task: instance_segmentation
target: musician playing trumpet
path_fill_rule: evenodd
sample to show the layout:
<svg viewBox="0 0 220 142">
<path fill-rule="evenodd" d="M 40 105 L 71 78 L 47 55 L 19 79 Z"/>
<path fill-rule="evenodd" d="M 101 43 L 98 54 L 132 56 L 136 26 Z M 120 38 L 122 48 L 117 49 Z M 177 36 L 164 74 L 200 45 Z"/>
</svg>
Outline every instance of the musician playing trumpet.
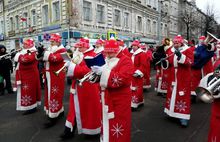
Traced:
<svg viewBox="0 0 220 142">
<path fill-rule="evenodd" d="M 196 95 L 195 90 L 198 85 L 200 80 L 206 75 L 209 73 L 213 72 L 213 68 L 212 59 L 214 55 L 214 53 L 216 49 L 214 45 L 212 43 L 212 45 L 207 41 L 208 37 L 207 38 L 204 36 L 200 36 L 199 39 L 199 44 L 195 47 L 193 51 L 194 53 L 194 62 L 192 65 L 192 96 L 194 96 L 192 99 L 193 102 L 195 102 L 195 99 Z"/>
<path fill-rule="evenodd" d="M 17 96 L 17 105 L 16 109 L 20 111 L 26 111 L 22 114 L 26 115 L 31 113 L 36 112 L 36 110 L 37 106 L 41 104 L 41 93 L 39 76 L 38 69 L 37 64 L 38 66 L 38 62 L 35 57 L 36 53 L 36 48 L 35 48 L 33 39 L 25 39 L 23 43 L 23 49 L 15 55 L 14 60 L 16 62 L 18 62 L 16 69 L 16 76 Z"/>
<path fill-rule="evenodd" d="M 66 53 L 66 49 L 64 47 L 61 43 L 61 37 L 58 33 L 54 33 L 49 36 L 51 36 L 50 40 L 51 44 L 50 48 L 49 46 L 45 52 L 43 48 L 44 47 L 38 47 L 38 53 L 37 58 L 42 60 L 45 61 L 45 74 L 46 78 L 45 89 L 44 109 L 49 118 L 49 121 L 45 123 L 45 128 L 47 128 L 51 127 L 56 124 L 57 120 L 58 120 L 59 116 L 63 116 L 64 114 L 63 100 L 65 84 L 65 69 L 60 72 L 59 72 L 58 76 L 53 73 L 58 70 L 63 66 L 64 66 L 64 61 L 61 55 L 61 53 Z"/>
<path fill-rule="evenodd" d="M 168 70 L 169 71 L 168 76 L 168 81 L 167 94 L 165 107 L 164 111 L 167 115 L 171 117 L 178 118 L 180 121 L 181 126 L 186 127 L 190 118 L 190 89 L 191 89 L 189 85 L 191 76 L 190 75 L 191 69 L 191 65 L 193 62 L 193 54 L 191 49 L 187 46 L 183 44 L 184 40 L 182 36 L 175 36 L 173 40 L 173 46 L 166 51 L 166 55 L 170 57 L 166 59 L 162 65 L 163 68 Z"/>
<path fill-rule="evenodd" d="M 78 134 L 82 134 L 93 135 L 99 134 L 101 130 L 101 114 L 100 91 L 99 84 L 97 83 L 92 83 L 85 79 L 83 82 L 82 79 L 84 76 L 88 76 L 88 74 L 92 75 L 91 69 L 88 67 L 83 59 L 90 56 L 95 58 L 96 54 L 89 44 L 89 40 L 85 38 L 81 38 L 79 42 L 75 45 L 79 48 L 73 53 L 73 61 L 68 63 L 68 69 L 67 76 L 71 76 L 73 78 L 71 87 L 70 92 L 69 106 L 69 110 L 65 125 L 65 129 L 63 133 L 60 137 L 63 139 L 68 139 L 74 136 L 75 131 L 77 126 L 78 132 Z M 80 80 L 80 83 L 78 83 L 78 80 Z"/>
</svg>

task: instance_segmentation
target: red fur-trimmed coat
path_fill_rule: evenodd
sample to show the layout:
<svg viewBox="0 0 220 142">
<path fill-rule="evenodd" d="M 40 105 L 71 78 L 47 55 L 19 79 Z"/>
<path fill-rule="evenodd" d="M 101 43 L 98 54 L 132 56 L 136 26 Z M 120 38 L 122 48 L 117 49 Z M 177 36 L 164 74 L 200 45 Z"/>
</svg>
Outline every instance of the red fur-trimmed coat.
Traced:
<svg viewBox="0 0 220 142">
<path fill-rule="evenodd" d="M 43 61 L 45 61 L 45 75 L 47 83 L 46 81 L 45 84 L 45 91 L 44 110 L 45 110 L 47 115 L 51 118 L 55 118 L 59 116 L 59 114 L 63 112 L 64 111 L 63 104 L 63 100 L 65 84 L 65 70 L 62 70 L 57 76 L 54 72 L 58 71 L 59 69 L 63 67 L 64 63 L 64 61 L 61 55 L 61 53 L 65 53 L 67 51 L 66 50 L 62 45 L 58 47 L 56 46 L 48 47 L 48 50 L 44 52 Z"/>
<path fill-rule="evenodd" d="M 182 55 L 180 59 L 181 60 L 177 60 L 177 56 L 174 53 L 175 49 L 173 47 L 167 50 L 166 53 L 168 56 L 171 55 L 166 61 L 168 62 L 167 70 L 169 70 L 168 79 L 168 85 L 166 102 L 164 112 L 168 115 L 172 117 L 183 119 L 190 119 L 190 94 L 191 88 L 189 84 L 191 83 L 191 78 L 190 74 L 191 70 L 191 66 L 193 62 L 193 55 L 192 50 L 190 50 L 188 46 L 183 46 L 181 51 Z"/>
<path fill-rule="evenodd" d="M 16 109 L 19 110 L 30 110 L 37 107 L 37 106 L 41 104 L 41 94 L 40 81 L 38 69 L 38 62 L 35 58 L 36 52 L 36 50 L 34 46 L 33 48 L 27 49 L 23 49 L 23 50 L 17 53 L 14 59 L 15 62 L 18 62 L 16 69 L 16 76 L 17 96 L 17 105 Z M 28 51 L 29 49 L 30 53 L 28 53 Z"/>
</svg>

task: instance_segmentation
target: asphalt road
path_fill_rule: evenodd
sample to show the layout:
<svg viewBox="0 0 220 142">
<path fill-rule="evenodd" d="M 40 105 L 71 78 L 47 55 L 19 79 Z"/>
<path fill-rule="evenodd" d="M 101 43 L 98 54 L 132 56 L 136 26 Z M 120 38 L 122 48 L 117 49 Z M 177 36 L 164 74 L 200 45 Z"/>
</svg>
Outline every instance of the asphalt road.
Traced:
<svg viewBox="0 0 220 142">
<path fill-rule="evenodd" d="M 145 101 L 145 105 L 137 111 L 132 113 L 132 126 L 131 141 L 134 142 L 206 142 L 208 133 L 209 126 L 209 122 L 211 105 L 198 102 L 192 105 L 191 114 L 191 118 L 189 126 L 186 128 L 181 128 L 178 122 L 166 116 L 163 112 L 163 106 L 165 99 L 156 95 L 156 93 L 152 87 L 150 90 L 144 92 Z M 61 118 L 58 122 L 56 126 L 48 129 L 44 129 L 43 124 L 47 119 L 43 110 L 43 106 L 39 107 L 36 113 L 28 115 L 22 115 L 22 112 L 16 111 L 16 94 L 15 94 L 0 96 L 0 142 L 56 142 L 60 141 L 59 136 L 63 131 L 65 122 L 65 117 Z M 66 142 L 99 142 L 99 136 L 90 136 L 80 135 L 76 134 L 74 138 Z M 68 94 L 69 86 L 67 85 L 64 99 L 65 115 L 67 115 L 68 105 Z M 152 84 L 153 86 L 153 79 Z"/>
</svg>

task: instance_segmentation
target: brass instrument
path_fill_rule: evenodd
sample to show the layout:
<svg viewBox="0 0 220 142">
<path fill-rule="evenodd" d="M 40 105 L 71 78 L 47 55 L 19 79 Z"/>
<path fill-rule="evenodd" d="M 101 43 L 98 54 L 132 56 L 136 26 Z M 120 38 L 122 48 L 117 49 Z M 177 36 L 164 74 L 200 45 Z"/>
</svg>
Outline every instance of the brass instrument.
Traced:
<svg viewBox="0 0 220 142">
<path fill-rule="evenodd" d="M 57 76 L 58 76 L 61 71 L 66 68 L 67 64 L 67 61 L 59 70 L 55 71 L 52 72 Z"/>
<path fill-rule="evenodd" d="M 220 98 L 220 93 L 218 93 L 218 92 L 220 89 L 220 78 L 215 77 L 208 83 L 208 87 L 206 88 L 200 86 L 198 87 L 197 88 L 195 91 L 198 96 L 203 102 L 207 103 L 211 103 L 215 100 L 214 99 Z M 217 92 L 218 94 L 214 94 Z"/>
<path fill-rule="evenodd" d="M 84 81 L 91 80 L 95 77 L 93 76 L 97 76 L 96 75 L 93 71 L 88 72 L 85 76 L 84 74 L 84 77 L 79 80 L 78 79 L 79 86 L 82 86 L 82 84 Z"/>
<path fill-rule="evenodd" d="M 220 40 L 212 34 L 208 32 L 207 31 L 207 36 L 204 42 L 208 44 L 219 42 L 220 42 Z"/>
<path fill-rule="evenodd" d="M 22 49 L 18 49 L 16 50 L 15 50 L 11 52 L 4 55 L 0 56 L 0 60 L 4 58 L 5 59 L 7 59 L 11 58 L 12 53 L 18 52 Z"/>
</svg>

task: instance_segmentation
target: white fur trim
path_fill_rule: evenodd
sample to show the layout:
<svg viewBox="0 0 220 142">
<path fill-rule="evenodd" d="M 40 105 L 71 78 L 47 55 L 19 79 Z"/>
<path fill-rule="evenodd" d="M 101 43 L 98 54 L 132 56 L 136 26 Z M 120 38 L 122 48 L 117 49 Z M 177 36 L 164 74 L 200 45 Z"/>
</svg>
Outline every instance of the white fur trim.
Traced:
<svg viewBox="0 0 220 142">
<path fill-rule="evenodd" d="M 144 84 L 143 89 L 147 89 L 151 88 L 151 85 L 145 85 Z"/>
<path fill-rule="evenodd" d="M 182 54 L 180 60 L 177 60 L 177 62 L 183 64 L 184 63 L 186 59 L 186 55 Z"/>
<path fill-rule="evenodd" d="M 111 119 L 115 118 L 114 112 L 110 112 L 109 114 L 108 112 L 108 118 Z"/>
<path fill-rule="evenodd" d="M 145 76 L 144 75 L 140 70 L 136 70 L 135 73 L 139 75 L 141 77 Z"/>
<path fill-rule="evenodd" d="M 18 62 L 19 57 L 21 54 L 22 53 L 17 53 L 14 58 L 14 61 L 17 62 Z"/>
<path fill-rule="evenodd" d="M 135 52 L 132 50 L 134 56 L 144 51 L 140 48 L 138 48 Z"/>
<path fill-rule="evenodd" d="M 76 66 L 77 65 L 71 62 L 70 63 L 70 64 L 68 68 L 67 75 L 67 77 L 72 77 L 74 75 L 74 71 Z"/>
<path fill-rule="evenodd" d="M 49 57 L 51 53 L 50 51 L 46 51 L 44 52 L 43 61 L 48 61 L 49 59 Z"/>
<path fill-rule="evenodd" d="M 92 135 L 100 134 L 101 130 L 101 127 L 94 129 L 87 129 L 83 128 L 82 131 L 83 134 Z"/>
<path fill-rule="evenodd" d="M 20 111 L 24 111 L 29 110 L 36 108 L 38 104 L 36 102 L 35 104 L 28 106 L 17 106 L 16 110 Z M 17 103 L 18 103 L 18 102 L 17 101 Z"/>
<path fill-rule="evenodd" d="M 102 52 L 103 50 L 104 52 L 104 47 L 102 46 L 98 48 L 96 48 L 95 47 L 94 52 L 97 53 L 97 54 Z"/>
<path fill-rule="evenodd" d="M 111 72 L 110 68 L 109 70 L 105 65 L 103 68 L 103 70 L 100 80 L 100 86 L 106 88 L 108 84 L 109 77 Z"/>
<path fill-rule="evenodd" d="M 144 100 L 141 102 L 137 103 L 131 102 L 131 107 L 134 108 L 138 108 L 138 106 L 141 106 L 139 105 L 144 104 Z"/>
<path fill-rule="evenodd" d="M 46 113 L 49 117 L 50 118 L 57 118 L 61 112 L 62 113 L 64 110 L 63 106 L 58 112 L 54 113 L 53 113 L 50 111 L 46 109 L 46 107 L 43 109 L 47 112 Z"/>
<path fill-rule="evenodd" d="M 186 114 L 176 113 L 167 109 L 166 107 L 164 110 L 164 111 L 166 114 L 172 117 L 183 119 L 185 119 L 189 120 L 190 118 L 190 114 Z"/>
<path fill-rule="evenodd" d="M 65 126 L 71 129 L 71 133 L 73 131 L 73 127 L 72 123 L 67 120 L 66 119 Z"/>
</svg>

